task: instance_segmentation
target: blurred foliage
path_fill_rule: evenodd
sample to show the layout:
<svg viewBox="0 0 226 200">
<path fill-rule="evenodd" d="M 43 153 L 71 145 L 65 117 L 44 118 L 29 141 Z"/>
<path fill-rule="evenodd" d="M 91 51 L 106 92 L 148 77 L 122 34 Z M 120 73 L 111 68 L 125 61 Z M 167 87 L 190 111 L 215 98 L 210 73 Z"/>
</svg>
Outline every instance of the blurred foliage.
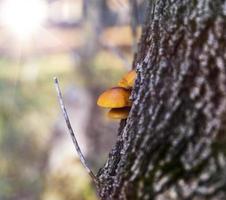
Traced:
<svg viewBox="0 0 226 200">
<path fill-rule="evenodd" d="M 47 186 L 45 191 L 43 195 L 43 200 L 56 200 L 61 199 L 74 200 L 75 198 L 76 197 L 80 199 L 91 200 L 95 199 L 95 194 L 92 187 L 91 188 L 91 183 L 88 183 L 87 180 L 89 178 L 87 174 L 83 169 L 79 162 L 75 160 L 69 160 L 64 163 L 64 164 L 68 166 L 66 170 L 57 170 L 48 176 L 47 181 Z"/>
<path fill-rule="evenodd" d="M 0 200 L 25 198 L 26 199 L 40 199 L 42 195 L 49 187 L 59 191 L 57 193 L 65 199 L 72 199 L 78 196 L 82 199 L 94 199 L 94 194 L 88 182 L 89 178 L 85 175 L 84 169 L 80 167 L 75 167 L 74 171 L 78 170 L 76 178 L 72 174 L 68 180 L 68 175 L 63 175 L 59 173 L 49 174 L 47 158 L 49 141 L 52 136 L 52 129 L 57 115 L 59 106 L 56 100 L 56 95 L 52 80 L 55 75 L 59 76 L 63 87 L 70 82 L 73 82 L 75 77 L 73 71 L 74 69 L 71 57 L 67 55 L 56 55 L 33 59 L 28 61 L 24 60 L 20 65 L 16 65 L 14 60 L 4 59 L 0 59 L 0 92 L 1 96 L 0 105 L 0 194 Z M 26 78 L 27 74 L 29 77 L 29 67 L 35 68 L 36 76 Z M 70 165 L 70 169 L 66 168 L 64 172 L 69 174 L 74 165 Z M 83 173 L 83 181 L 76 182 L 81 173 Z M 66 184 L 65 190 L 60 190 L 62 184 Z M 75 182 L 79 185 L 74 188 Z M 71 198 L 64 196 L 71 195 Z"/>
<path fill-rule="evenodd" d="M 94 58 L 92 64 L 92 69 L 94 77 L 95 77 L 94 82 L 99 82 L 99 85 L 103 86 L 103 88 L 105 88 L 116 85 L 119 79 L 126 70 L 123 64 L 122 60 L 121 60 L 111 53 L 106 51 L 100 51 Z"/>
</svg>

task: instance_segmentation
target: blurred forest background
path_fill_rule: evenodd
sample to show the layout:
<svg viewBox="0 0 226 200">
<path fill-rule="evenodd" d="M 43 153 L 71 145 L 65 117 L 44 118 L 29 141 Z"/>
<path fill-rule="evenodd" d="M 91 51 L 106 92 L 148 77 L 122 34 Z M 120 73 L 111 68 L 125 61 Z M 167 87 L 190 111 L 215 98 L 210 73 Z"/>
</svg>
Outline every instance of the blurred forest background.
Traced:
<svg viewBox="0 0 226 200">
<path fill-rule="evenodd" d="M 0 200 L 77 200 L 81 199 L 88 200 L 93 200 L 97 198 L 90 179 L 75 155 L 75 151 L 65 125 L 58 103 L 53 81 L 54 75 L 59 78 L 63 92 L 65 103 L 74 129 L 81 148 L 91 167 L 95 172 L 102 167 L 111 148 L 116 138 L 118 122 L 107 119 L 104 111 L 96 106 L 96 100 L 99 94 L 106 88 L 114 86 L 123 74 L 131 68 L 133 56 L 140 33 L 145 11 L 145 1 L 137 0 L 137 7 L 133 6 L 135 1 L 123 0 L 8 0 L 0 0 Z M 130 27 L 137 25 L 136 29 Z"/>
</svg>

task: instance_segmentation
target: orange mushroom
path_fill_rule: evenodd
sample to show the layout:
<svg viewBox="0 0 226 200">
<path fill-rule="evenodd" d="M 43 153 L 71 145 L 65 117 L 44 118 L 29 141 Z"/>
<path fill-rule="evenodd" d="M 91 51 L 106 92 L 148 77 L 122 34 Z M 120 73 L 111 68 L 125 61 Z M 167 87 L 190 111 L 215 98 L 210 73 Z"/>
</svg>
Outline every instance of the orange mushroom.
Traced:
<svg viewBox="0 0 226 200">
<path fill-rule="evenodd" d="M 134 82 L 136 78 L 136 72 L 135 70 L 131 70 L 131 71 L 124 75 L 122 79 L 117 83 L 119 87 L 115 87 L 107 90 L 100 95 L 98 99 L 97 104 L 101 107 L 107 108 L 111 108 L 109 112 L 108 113 L 108 117 L 114 119 L 125 119 L 128 117 L 130 109 L 132 103 L 129 99 L 131 93 L 131 89 L 134 85 Z"/>
<path fill-rule="evenodd" d="M 122 108 L 114 108 L 110 109 L 110 111 L 108 113 L 108 117 L 112 119 L 126 119 L 128 117 L 130 109 L 130 107 L 124 107 Z"/>
<path fill-rule="evenodd" d="M 124 88 L 120 87 L 116 87 L 109 89 L 102 93 L 99 97 L 97 103 L 98 106 L 108 108 L 118 108 L 127 107 L 131 106 L 131 102 L 129 99 L 130 95 L 130 91 Z"/>
<path fill-rule="evenodd" d="M 136 77 L 136 71 L 134 70 L 132 70 L 130 71 L 124 75 L 122 79 L 118 82 L 118 86 L 121 87 L 128 89 L 131 89 L 134 85 L 134 84 Z"/>
</svg>

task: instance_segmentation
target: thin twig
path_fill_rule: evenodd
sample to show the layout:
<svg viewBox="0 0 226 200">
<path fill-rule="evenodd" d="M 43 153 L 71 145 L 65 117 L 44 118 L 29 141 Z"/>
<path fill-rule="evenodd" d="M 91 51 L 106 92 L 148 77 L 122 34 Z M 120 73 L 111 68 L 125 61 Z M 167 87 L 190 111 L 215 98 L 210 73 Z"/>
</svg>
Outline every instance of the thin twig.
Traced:
<svg viewBox="0 0 226 200">
<path fill-rule="evenodd" d="M 60 105 L 63 113 L 66 124 L 72 139 L 74 145 L 79 157 L 82 164 L 85 168 L 96 185 L 97 183 L 98 185 L 98 180 L 97 178 L 88 166 L 84 157 L 79 146 L 76 138 L 72 127 L 70 121 L 64 104 L 61 90 L 59 84 L 58 80 L 55 76 L 54 79 L 54 81 L 58 96 Z"/>
</svg>

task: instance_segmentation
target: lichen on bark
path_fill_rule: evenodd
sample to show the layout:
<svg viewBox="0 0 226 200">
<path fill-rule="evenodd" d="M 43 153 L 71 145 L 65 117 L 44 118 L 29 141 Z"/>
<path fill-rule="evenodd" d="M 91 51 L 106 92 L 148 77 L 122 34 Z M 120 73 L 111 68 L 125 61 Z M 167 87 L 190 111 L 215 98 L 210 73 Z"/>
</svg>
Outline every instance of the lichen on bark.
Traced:
<svg viewBox="0 0 226 200">
<path fill-rule="evenodd" d="M 121 122 L 117 142 L 112 150 L 104 167 L 99 171 L 98 176 L 100 181 L 99 192 L 102 199 L 176 199 L 226 199 L 226 161 L 225 157 L 226 131 L 226 36 L 226 1 L 222 0 L 150 0 L 139 48 L 134 63 L 138 76 L 132 93 L 133 105 L 128 119 Z"/>
</svg>

